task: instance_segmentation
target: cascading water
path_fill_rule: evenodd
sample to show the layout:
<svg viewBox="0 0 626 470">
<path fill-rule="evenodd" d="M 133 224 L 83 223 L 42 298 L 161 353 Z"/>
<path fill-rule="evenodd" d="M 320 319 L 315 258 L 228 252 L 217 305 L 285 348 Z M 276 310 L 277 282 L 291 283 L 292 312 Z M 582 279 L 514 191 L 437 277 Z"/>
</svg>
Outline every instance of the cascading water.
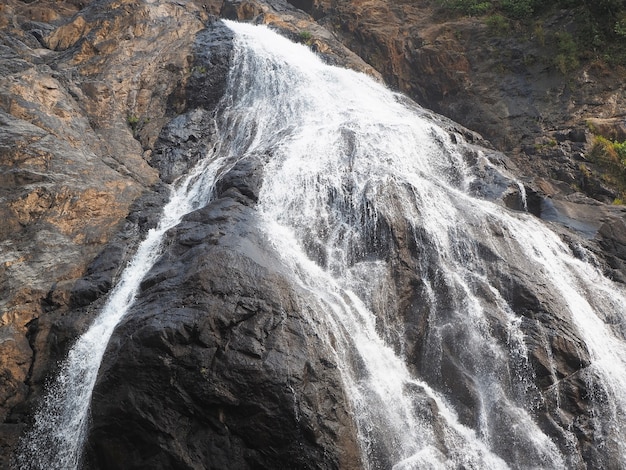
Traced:
<svg viewBox="0 0 626 470">
<path fill-rule="evenodd" d="M 424 111 L 361 74 L 325 65 L 312 53 L 263 27 L 227 22 L 235 35 L 233 66 L 217 123 L 224 140 L 216 152 L 218 159 L 202 163 L 175 191 L 158 228 L 144 241 L 96 322 L 74 346 L 30 433 L 24 438 L 23 453 L 33 468 L 77 468 L 86 427 L 90 396 L 108 339 L 133 300 L 142 278 L 155 262 L 163 234 L 186 213 L 207 203 L 217 177 L 237 160 L 252 155 L 265 160 L 257 210 L 264 230 L 296 284 L 310 294 L 317 317 L 308 319 L 335 354 L 361 440 L 363 467 L 374 469 L 473 468 L 585 468 L 576 430 L 563 428 L 550 434 L 549 415 L 559 413 L 558 392 L 564 378 L 551 371 L 555 383 L 546 391 L 539 388 L 531 361 L 529 325 L 542 319 L 521 315 L 511 299 L 515 276 L 531 272 L 528 290 L 549 294 L 552 309 L 566 322 L 590 360 L 578 373 L 587 386 L 592 425 L 591 445 L 601 446 L 609 461 L 626 466 L 626 446 L 621 440 L 626 424 L 626 333 L 624 290 L 603 277 L 593 264 L 579 258 L 544 223 L 527 214 L 514 212 L 476 196 L 477 167 L 489 164 L 479 155 L 472 166 L 466 161 L 467 147 L 457 143 Z"/>
<path fill-rule="evenodd" d="M 228 114 L 238 127 L 227 132 L 239 136 L 244 128 L 253 131 L 245 135 L 247 152 L 268 156 L 258 207 L 267 232 L 297 281 L 319 298 L 326 313 L 322 335 L 334 346 L 362 439 L 364 462 L 372 468 L 538 468 L 571 468 L 584 465 L 576 451 L 575 433 L 565 430 L 558 443 L 537 424 L 537 411 L 546 406 L 531 367 L 523 319 L 509 304 L 501 282 L 491 277 L 505 277 L 516 266 L 533 273 L 534 281 L 553 296 L 552 302 L 571 323 L 589 351 L 591 363 L 583 372 L 590 388 L 598 391 L 593 407 L 598 418 L 597 443 L 613 450 L 613 461 L 626 462 L 620 438 L 625 421 L 626 352 L 623 340 L 624 291 L 601 276 L 596 268 L 574 257 L 570 249 L 538 219 L 472 196 L 475 170 L 467 164 L 462 147 L 452 143 L 448 134 L 420 110 L 361 74 L 326 66 L 312 54 L 264 29 L 247 25 L 229 24 L 236 32 L 235 98 Z M 398 310 L 398 269 L 413 272 L 419 294 L 409 314 L 423 313 L 426 323 L 419 365 L 408 363 L 405 326 Z M 454 409 L 459 401 L 452 392 L 454 378 L 442 377 L 450 369 L 472 384 L 473 416 L 462 425 Z M 410 248 L 415 253 L 409 257 L 400 252 Z M 397 266 L 408 259 L 412 266 Z"/>
</svg>

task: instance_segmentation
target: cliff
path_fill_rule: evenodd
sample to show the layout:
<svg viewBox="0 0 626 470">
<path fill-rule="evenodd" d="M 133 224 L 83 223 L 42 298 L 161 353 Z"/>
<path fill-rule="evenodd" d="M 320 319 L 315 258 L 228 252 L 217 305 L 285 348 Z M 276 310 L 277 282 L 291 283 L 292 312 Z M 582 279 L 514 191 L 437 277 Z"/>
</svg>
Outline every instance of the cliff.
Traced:
<svg viewBox="0 0 626 470">
<path fill-rule="evenodd" d="M 224 92 L 232 48 L 230 34 L 215 21 L 220 17 L 269 24 L 291 39 L 306 43 L 329 63 L 363 71 L 462 125 L 442 121 L 472 144 L 506 152 L 499 160 L 524 183 L 530 213 L 552 222 L 563 239 L 583 244 L 596 254 L 604 274 L 622 283 L 626 278 L 626 209 L 610 203 L 621 197 L 620 189 L 600 178 L 601 167 L 590 159 L 595 133 L 623 140 L 624 70 L 589 60 L 565 75 L 539 58 L 551 52 L 546 46 L 514 35 L 495 35 L 481 18 L 447 16 L 434 2 L 340 1 L 153 1 L 149 0 L 35 1 L 7 0 L 0 8 L 0 303 L 0 467 L 8 466 L 21 434 L 30 424 L 47 382 L 72 343 L 93 319 L 132 253 L 156 220 L 168 196 L 167 185 L 188 170 L 219 139 L 212 124 L 215 109 Z M 360 468 L 357 432 L 351 422 L 336 364 L 315 342 L 316 329 L 299 318 L 303 295 L 275 265 L 273 248 L 252 229 L 262 163 L 250 162 L 230 171 L 217 188 L 217 202 L 189 216 L 170 234 L 163 258 L 141 284 L 141 301 L 119 328 L 102 369 L 93 409 L 94 430 L 88 439 L 87 466 L 95 468 L 197 468 L 212 457 L 218 468 Z M 546 319 L 531 341 L 533 366 L 543 393 L 557 383 L 563 400 L 562 411 L 541 410 L 544 429 L 576 427 L 582 456 L 590 462 L 604 462 L 592 445 L 593 424 L 574 418 L 590 414 L 580 373 L 590 362 L 577 337 L 557 318 Z M 411 290 L 417 281 L 403 267 L 420 258 L 419 249 L 396 239 L 399 244 L 395 276 L 405 312 L 414 301 Z M 549 292 L 524 288 L 531 275 L 520 271 L 518 288 L 510 288 L 513 308 L 540 319 Z M 468 387 L 462 368 L 450 360 L 441 388 Z M 409 350 L 417 365 L 426 328 L 416 320 Z M 466 390 L 456 405 L 471 422 L 476 398 Z M 556 11 L 546 18 L 546 28 L 569 24 L 567 11 Z M 519 192 L 508 187 L 502 203 L 521 210 Z M 165 322 L 155 314 L 160 308 L 172 313 Z"/>
</svg>

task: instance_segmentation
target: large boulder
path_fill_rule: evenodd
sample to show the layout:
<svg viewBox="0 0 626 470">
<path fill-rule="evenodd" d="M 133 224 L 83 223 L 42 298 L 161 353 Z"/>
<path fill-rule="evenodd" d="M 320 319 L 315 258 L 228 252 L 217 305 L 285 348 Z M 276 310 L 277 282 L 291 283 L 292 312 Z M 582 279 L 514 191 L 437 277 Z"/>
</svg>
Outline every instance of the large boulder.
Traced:
<svg viewBox="0 0 626 470">
<path fill-rule="evenodd" d="M 92 423 L 86 450 L 87 468 L 215 468 L 295 468 L 361 468 L 359 446 L 334 355 L 317 335 L 313 318 L 307 315 L 307 302 L 315 302 L 286 278 L 277 255 L 257 227 L 253 193 L 259 181 L 252 170 L 259 164 L 248 164 L 242 169 L 233 168 L 236 178 L 223 178 L 215 202 L 186 216 L 182 223 L 168 233 L 162 257 L 142 282 L 141 292 L 125 319 L 118 326 L 103 361 L 92 403 Z"/>
</svg>

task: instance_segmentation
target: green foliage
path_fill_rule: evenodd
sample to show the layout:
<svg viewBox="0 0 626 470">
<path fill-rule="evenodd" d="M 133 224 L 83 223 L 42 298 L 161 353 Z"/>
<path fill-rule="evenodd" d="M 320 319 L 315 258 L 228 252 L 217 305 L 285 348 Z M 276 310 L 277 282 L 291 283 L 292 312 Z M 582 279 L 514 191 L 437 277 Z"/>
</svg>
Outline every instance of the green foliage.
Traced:
<svg viewBox="0 0 626 470">
<path fill-rule="evenodd" d="M 312 41 L 312 35 L 309 31 L 305 30 L 301 31 L 300 30 L 298 37 L 300 42 L 301 42 L 305 44 L 310 45 Z"/>
<path fill-rule="evenodd" d="M 135 132 L 137 128 L 139 123 L 139 119 L 137 116 L 133 115 L 129 115 L 127 118 L 127 122 L 133 131 L 134 132 Z"/>
<path fill-rule="evenodd" d="M 469 14 L 478 16 L 483 15 L 487 13 L 492 10 L 493 7 L 492 2 L 488 1 L 485 1 L 481 2 L 475 3 L 469 7 Z"/>
<path fill-rule="evenodd" d="M 536 22 L 534 26 L 533 33 L 534 36 L 541 46 L 545 46 L 546 44 L 545 31 L 543 25 L 539 20 L 538 22 Z"/>
<path fill-rule="evenodd" d="M 614 148 L 616 152 L 618 157 L 624 166 L 625 164 L 626 166 L 626 141 L 622 142 L 613 141 L 613 148 Z"/>
<path fill-rule="evenodd" d="M 540 152 L 546 149 L 557 147 L 558 143 L 555 139 L 551 138 L 546 140 L 545 141 L 544 139 L 542 143 L 537 143 L 533 146 L 537 152 Z"/>
<path fill-rule="evenodd" d="M 446 8 L 458 11 L 466 15 L 477 16 L 484 15 L 493 9 L 493 1 L 475 0 L 441 0 L 441 4 Z"/>
<path fill-rule="evenodd" d="M 531 16 L 534 12 L 538 4 L 542 4 L 537 0 L 440 0 L 440 4 L 445 7 L 450 9 L 455 10 L 467 15 L 480 16 L 493 12 L 501 12 L 506 16 L 515 19 L 522 19 Z"/>
<path fill-rule="evenodd" d="M 578 51 L 578 47 L 571 34 L 564 32 L 557 32 L 554 36 L 558 53 L 554 59 L 554 64 L 561 73 L 566 74 L 579 66 Z"/>
<path fill-rule="evenodd" d="M 626 141 L 622 142 L 610 140 L 602 136 L 595 136 L 594 141 L 594 145 L 592 149 L 592 152 L 597 158 L 605 160 L 611 163 L 622 165 L 626 167 Z"/>
<path fill-rule="evenodd" d="M 491 33 L 495 35 L 503 35 L 507 33 L 510 29 L 510 24 L 507 18 L 500 14 L 495 14 L 487 17 L 486 22 L 488 28 Z"/>
<path fill-rule="evenodd" d="M 530 18 L 533 14 L 535 10 L 535 0 L 501 0 L 501 6 L 502 10 L 509 16 L 516 19 Z"/>
<path fill-rule="evenodd" d="M 626 12 L 620 15 L 615 24 L 614 29 L 615 34 L 616 34 L 622 38 L 626 38 Z"/>
<path fill-rule="evenodd" d="M 568 73 L 578 67 L 580 57 L 601 58 L 610 65 L 626 64 L 626 48 L 623 43 L 626 38 L 626 0 L 553 0 L 548 2 L 543 0 L 436 0 L 443 7 L 464 15 L 477 16 L 487 16 L 486 21 L 491 34 L 504 34 L 506 30 L 503 23 L 497 15 L 513 21 L 517 30 L 525 25 L 537 40 L 542 47 L 552 47 L 551 41 L 552 35 L 543 31 L 543 23 L 561 9 L 570 9 L 575 38 L 569 43 L 564 43 L 562 38 L 557 38 L 559 51 L 551 54 L 554 58 L 553 63 L 562 73 Z M 571 44 L 576 45 L 577 51 L 571 51 Z"/>
<path fill-rule="evenodd" d="M 583 163 L 582 162 L 579 166 L 579 169 L 583 175 L 584 176 L 587 178 L 589 178 L 592 174 L 588 167 Z"/>
<path fill-rule="evenodd" d="M 589 155 L 590 159 L 599 166 L 602 172 L 600 176 L 602 179 L 616 188 L 626 197 L 626 141 L 622 142 L 610 140 L 602 136 L 598 135 L 594 137 L 594 144 Z M 620 204 L 622 204 L 621 199 L 618 199 Z"/>
<path fill-rule="evenodd" d="M 139 132 L 143 127 L 146 124 L 150 122 L 150 118 L 140 118 L 135 115 L 127 115 L 127 123 L 131 129 L 134 137 L 137 137 Z"/>
</svg>

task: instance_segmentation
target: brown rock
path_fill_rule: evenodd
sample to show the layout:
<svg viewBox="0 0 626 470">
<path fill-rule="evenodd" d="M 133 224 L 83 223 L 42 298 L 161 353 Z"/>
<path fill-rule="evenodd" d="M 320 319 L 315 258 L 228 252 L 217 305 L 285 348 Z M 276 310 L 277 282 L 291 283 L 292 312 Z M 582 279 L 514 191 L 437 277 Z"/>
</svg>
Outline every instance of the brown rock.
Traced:
<svg viewBox="0 0 626 470">
<path fill-rule="evenodd" d="M 11 0 L 0 8 L 1 40 L 4 48 L 0 58 L 0 211 L 3 221 L 0 225 L 0 378 L 0 418 L 4 422 L 10 411 L 37 388 L 57 356 L 49 356 L 52 346 L 58 356 L 76 331 L 76 325 L 54 339 L 58 332 L 47 317 L 67 311 L 74 285 L 85 273 L 88 265 L 122 227 L 134 201 L 159 181 L 157 171 L 145 160 L 162 127 L 185 102 L 180 92 L 190 72 L 192 43 L 208 14 L 194 4 L 182 5 L 176 2 L 108 1 L 93 2 L 76 15 L 78 2 L 41 1 L 31 4 Z M 1 426 L 2 446 L 10 446 L 20 428 L 10 423 L 21 420 L 19 413 Z M 10 454 L 3 451 L 0 466 Z"/>
</svg>

